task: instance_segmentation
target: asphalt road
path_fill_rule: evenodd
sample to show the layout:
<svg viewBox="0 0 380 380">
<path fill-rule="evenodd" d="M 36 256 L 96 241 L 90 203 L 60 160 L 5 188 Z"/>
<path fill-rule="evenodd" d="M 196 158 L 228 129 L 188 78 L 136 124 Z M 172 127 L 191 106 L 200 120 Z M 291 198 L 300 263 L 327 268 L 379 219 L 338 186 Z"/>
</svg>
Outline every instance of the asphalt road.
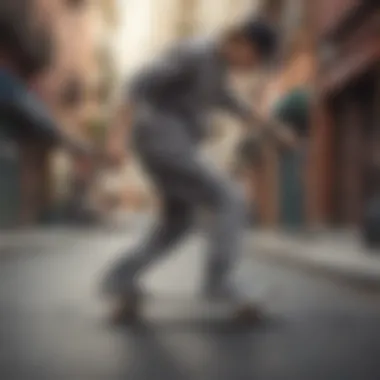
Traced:
<svg viewBox="0 0 380 380">
<path fill-rule="evenodd" d="M 186 319 L 183 314 L 183 299 L 189 299 L 201 277 L 202 243 L 192 239 L 174 256 L 153 269 L 144 279 L 147 288 L 166 300 L 160 305 L 151 306 L 150 322 L 145 330 L 115 328 L 108 325 L 104 318 L 105 309 L 97 294 L 97 285 L 103 272 L 121 248 L 132 243 L 137 233 L 130 234 L 91 232 L 54 232 L 48 236 L 15 242 L 0 249 L 0 379 L 5 380 L 119 380 L 196 379 L 315 380 L 373 380 L 380 379 L 380 305 L 378 296 L 363 294 L 340 284 L 248 257 L 242 263 L 241 277 L 254 290 L 255 296 L 263 298 L 274 319 L 255 329 L 229 329 L 220 317 L 213 320 L 196 314 Z M 166 317 L 159 316 L 163 308 L 166 312 Z"/>
</svg>

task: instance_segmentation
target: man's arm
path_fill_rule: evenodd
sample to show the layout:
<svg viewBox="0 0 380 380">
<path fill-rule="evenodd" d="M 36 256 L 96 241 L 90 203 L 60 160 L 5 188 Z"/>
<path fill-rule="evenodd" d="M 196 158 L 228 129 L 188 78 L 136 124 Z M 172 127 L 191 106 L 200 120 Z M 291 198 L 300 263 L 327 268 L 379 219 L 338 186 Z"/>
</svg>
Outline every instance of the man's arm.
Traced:
<svg viewBox="0 0 380 380">
<path fill-rule="evenodd" d="M 220 102 L 221 107 L 238 116 L 246 124 L 250 126 L 254 125 L 259 127 L 258 134 L 272 138 L 273 138 L 283 145 L 290 148 L 295 146 L 297 138 L 295 133 L 290 128 L 279 121 L 265 116 L 257 109 L 253 106 L 247 104 L 227 90 L 224 90 L 221 97 Z"/>
</svg>

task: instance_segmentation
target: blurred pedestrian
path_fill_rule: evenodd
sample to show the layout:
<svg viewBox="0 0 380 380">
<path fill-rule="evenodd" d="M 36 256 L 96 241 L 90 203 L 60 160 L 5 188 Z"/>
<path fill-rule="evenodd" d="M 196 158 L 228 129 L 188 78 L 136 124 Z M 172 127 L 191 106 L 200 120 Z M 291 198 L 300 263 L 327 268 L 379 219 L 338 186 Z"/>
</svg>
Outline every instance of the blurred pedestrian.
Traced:
<svg viewBox="0 0 380 380">
<path fill-rule="evenodd" d="M 294 136 L 288 129 L 274 121 L 265 119 L 250 105 L 242 104 L 226 87 L 229 70 L 244 72 L 266 65 L 275 55 L 277 48 L 277 36 L 270 26 L 260 21 L 249 21 L 213 40 L 192 40 L 181 43 L 143 69 L 134 79 L 128 89 L 128 104 L 132 104 L 134 111 L 132 133 L 132 142 L 143 165 L 158 190 L 161 201 L 161 213 L 153 231 L 146 236 L 143 242 L 130 252 L 126 253 L 106 277 L 106 289 L 109 294 L 117 297 L 118 301 L 114 316 L 117 320 L 138 316 L 141 298 L 137 281 L 145 270 L 164 257 L 175 244 L 181 241 L 192 225 L 195 213 L 201 207 L 211 211 L 214 217 L 210 242 L 209 260 L 203 294 L 211 298 L 230 298 L 236 302 L 236 312 L 239 317 L 245 316 L 254 322 L 260 315 L 260 309 L 246 298 L 238 287 L 233 285 L 232 272 L 242 250 L 242 234 L 246 220 L 246 212 L 244 202 L 234 184 L 203 161 L 197 150 L 200 141 L 207 135 L 205 118 L 213 108 L 220 107 L 240 117 L 248 127 L 261 126 L 261 132 L 288 146 L 294 145 Z"/>
</svg>

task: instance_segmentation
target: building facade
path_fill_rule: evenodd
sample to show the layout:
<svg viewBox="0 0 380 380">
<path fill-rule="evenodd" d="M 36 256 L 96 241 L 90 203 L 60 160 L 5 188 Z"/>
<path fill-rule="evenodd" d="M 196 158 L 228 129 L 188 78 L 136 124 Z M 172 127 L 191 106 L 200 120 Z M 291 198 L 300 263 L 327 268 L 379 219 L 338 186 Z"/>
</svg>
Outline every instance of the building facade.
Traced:
<svg viewBox="0 0 380 380">
<path fill-rule="evenodd" d="M 313 5 L 313 24 L 319 53 L 318 94 L 313 127 L 313 157 L 311 169 L 314 174 L 314 190 L 312 196 L 314 207 L 311 217 L 313 223 L 343 226 L 356 226 L 361 223 L 366 205 L 376 191 L 376 178 L 379 172 L 377 161 L 379 146 L 379 127 L 380 123 L 379 108 L 379 81 L 380 39 L 379 29 L 380 21 L 380 7 L 377 2 L 348 0 L 321 1 Z"/>
<path fill-rule="evenodd" d="M 24 23 L 30 23 L 44 29 L 45 33 L 32 49 L 37 51 L 47 38 L 51 45 L 51 58 L 45 68 L 27 79 L 22 78 L 24 85 L 40 99 L 64 133 L 74 141 L 91 141 L 90 120 L 100 116 L 103 102 L 102 95 L 103 82 L 102 69 L 99 58 L 107 25 L 103 1 L 65 0 L 35 0 L 27 3 L 28 13 L 22 13 L 23 7 L 18 8 L 19 4 L 9 2 L 9 7 L 3 10 L 16 17 L 13 26 L 17 35 L 23 32 L 22 14 L 26 17 Z M 25 143 L 18 144 L 19 168 L 13 180 L 15 188 L 19 188 L 20 198 L 14 209 L 18 209 L 15 224 L 29 224 L 38 221 L 54 201 L 67 195 L 70 188 L 68 181 L 86 165 L 67 151 L 63 151 L 38 141 L 28 139 Z M 31 37 L 25 32 L 20 40 L 28 42 Z M 3 2 L 1 7 L 7 7 L 7 2 Z M 9 66 L 18 66 L 11 62 Z M 108 10 L 112 1 L 107 4 Z"/>
<path fill-rule="evenodd" d="M 263 16 L 281 26 L 284 40 L 281 64 L 277 73 L 269 83 L 266 99 L 267 109 L 271 110 L 273 104 L 291 89 L 299 87 L 308 88 L 311 93 L 309 130 L 302 169 L 298 169 L 298 178 L 302 174 L 303 189 L 295 189 L 297 178 L 293 177 L 286 181 L 287 190 L 283 188 L 284 178 L 284 158 L 276 154 L 265 156 L 265 168 L 261 170 L 261 186 L 266 189 L 259 200 L 264 225 L 283 225 L 281 206 L 285 199 L 291 211 L 300 207 L 290 198 L 284 198 L 282 194 L 292 192 L 302 199 L 304 212 L 301 225 L 339 227 L 357 227 L 362 223 L 368 203 L 379 191 L 379 123 L 379 101 L 380 19 L 380 6 L 377 2 L 349 0 L 306 2 L 272 0 L 261 2 L 260 7 Z M 299 14 L 303 7 L 304 17 Z"/>
<path fill-rule="evenodd" d="M 9 227 L 30 222 L 36 215 L 36 211 L 42 207 L 49 189 L 46 181 L 47 173 L 47 157 L 52 146 L 52 141 L 48 138 L 49 133 L 41 123 L 36 122 L 34 106 L 42 106 L 38 99 L 33 96 L 29 88 L 34 79 L 50 65 L 53 55 L 53 42 L 50 38 L 49 29 L 42 16 L 37 10 L 37 4 L 32 2 L 17 2 L 3 1 L 0 7 L 0 26 L 1 30 L 0 57 L 1 94 L 0 133 L 0 227 Z"/>
<path fill-rule="evenodd" d="M 42 0 L 38 0 L 45 11 L 49 13 L 56 44 L 56 54 L 54 63 L 46 73 L 41 77 L 36 85 L 41 95 L 49 105 L 67 134 L 75 140 L 96 144 L 99 132 L 95 130 L 105 123 L 108 111 L 107 94 L 110 78 L 112 61 L 114 52 L 111 38 L 116 21 L 115 2 L 102 0 L 86 1 L 82 0 L 72 1 L 53 0 L 47 3 Z M 76 157 L 66 151 L 55 151 L 51 158 L 51 163 L 54 187 L 53 194 L 57 202 L 70 196 L 70 192 L 77 180 L 83 182 L 84 186 L 90 182 L 94 166 L 86 157 Z"/>
</svg>

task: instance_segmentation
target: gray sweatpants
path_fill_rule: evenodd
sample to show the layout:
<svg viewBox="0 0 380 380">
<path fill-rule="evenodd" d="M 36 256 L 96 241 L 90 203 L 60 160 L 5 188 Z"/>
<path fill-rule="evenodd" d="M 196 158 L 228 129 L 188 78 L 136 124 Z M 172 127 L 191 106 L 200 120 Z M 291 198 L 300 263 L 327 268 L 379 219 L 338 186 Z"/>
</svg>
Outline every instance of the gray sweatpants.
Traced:
<svg viewBox="0 0 380 380">
<path fill-rule="evenodd" d="M 230 296 L 239 297 L 238 291 L 232 284 L 232 272 L 241 252 L 242 234 L 246 223 L 244 202 L 234 185 L 218 174 L 216 170 L 206 164 L 199 155 L 196 144 L 187 133 L 185 125 L 181 119 L 161 112 L 151 112 L 138 117 L 133 134 L 135 147 L 143 165 L 156 186 L 162 201 L 160 216 L 153 229 L 136 248 L 122 257 L 112 270 L 108 278 L 108 282 L 115 292 L 128 292 L 135 288 L 136 282 L 144 270 L 168 253 L 186 234 L 192 226 L 195 214 L 200 207 L 211 211 L 212 219 L 209 244 L 208 264 L 206 270 L 205 291 L 217 296 Z"/>
</svg>

